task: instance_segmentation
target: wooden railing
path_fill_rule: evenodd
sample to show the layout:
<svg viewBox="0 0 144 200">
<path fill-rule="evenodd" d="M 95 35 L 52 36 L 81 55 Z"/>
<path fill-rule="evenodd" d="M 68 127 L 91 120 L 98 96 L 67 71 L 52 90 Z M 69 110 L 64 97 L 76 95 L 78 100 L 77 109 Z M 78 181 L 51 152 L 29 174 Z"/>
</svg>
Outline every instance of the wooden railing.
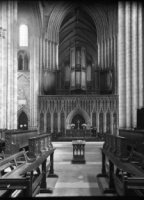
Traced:
<svg viewBox="0 0 144 200">
<path fill-rule="evenodd" d="M 28 143 L 29 149 L 28 155 L 31 157 L 36 156 L 36 157 L 42 154 L 45 150 L 49 150 L 53 149 L 53 144 L 52 146 L 51 140 L 52 134 L 49 134 L 45 133 L 43 134 L 37 135 L 28 139 Z"/>
<path fill-rule="evenodd" d="M 143 163 L 144 156 L 137 152 L 133 151 L 131 156 L 129 158 L 131 159 L 121 159 L 112 154 L 111 152 L 107 150 L 101 149 L 102 155 L 102 173 L 97 175 L 97 178 L 99 186 L 101 187 L 100 184 L 104 184 L 102 185 L 106 188 L 103 188 L 103 192 L 106 193 L 117 193 L 117 195 L 122 196 L 127 196 L 131 195 L 138 196 L 144 196 L 144 176 Z M 132 159 L 133 155 L 138 162 L 139 159 L 139 164 L 135 163 L 135 160 Z M 102 179 L 106 179 L 105 183 L 109 183 L 107 185 L 102 183 Z M 108 166 L 107 168 L 107 164 L 108 162 Z"/>
<path fill-rule="evenodd" d="M 34 197 L 40 192 L 44 193 L 42 192 L 50 193 L 53 191 L 52 188 L 47 188 L 47 178 L 48 176 L 53 177 L 58 177 L 58 176 L 54 174 L 54 167 L 53 161 L 54 163 L 53 156 L 55 148 L 51 150 L 42 152 L 42 155 L 33 160 L 29 159 L 30 160 L 28 163 L 28 159 L 26 154 L 25 151 L 20 152 L 10 156 L 0 161 L 0 171 L 3 171 L 8 167 L 12 165 L 12 170 L 11 171 L 4 174 L 0 177 L 0 196 L 3 197 Z M 46 161 L 48 161 L 47 157 L 50 157 L 49 162 Z M 16 168 L 13 168 L 14 164 Z M 34 172 L 38 172 L 35 175 Z"/>
<path fill-rule="evenodd" d="M 144 177 L 138 177 L 132 176 L 134 177 L 129 177 L 128 173 L 122 171 L 121 174 L 122 174 L 121 177 L 118 177 L 118 176 L 114 174 L 113 177 L 114 177 L 115 189 L 119 197 L 120 196 L 144 196 Z"/>
<path fill-rule="evenodd" d="M 127 141 L 125 137 L 124 137 L 113 135 L 106 133 L 104 134 L 104 138 L 105 144 L 104 142 L 103 149 L 106 150 L 107 150 L 114 154 L 118 157 L 127 157 L 128 154 L 127 149 L 127 143 L 126 143 Z"/>
<path fill-rule="evenodd" d="M 141 130 L 127 129 L 119 129 L 119 135 L 123 137 L 127 138 L 127 145 L 132 148 L 133 147 L 137 148 L 138 146 L 144 142 L 144 130 L 139 131 Z"/>
<path fill-rule="evenodd" d="M 37 135 L 37 130 L 6 130 L 5 133 L 5 153 L 8 154 L 13 154 L 17 152 L 19 152 L 19 150 L 23 148 L 28 146 L 28 140 L 29 138 L 34 136 Z"/>
<path fill-rule="evenodd" d="M 13 197 L 13 192 L 15 196 L 16 195 L 21 195 L 23 189 L 27 188 L 22 185 L 21 186 L 19 180 L 17 180 L 17 185 L 15 192 L 14 189 L 12 191 L 13 183 L 10 186 L 9 178 L 11 177 L 12 179 L 12 176 L 18 179 L 19 179 L 19 175 L 17 171 L 24 168 L 31 163 L 35 161 L 35 159 L 30 159 L 28 158 L 26 153 L 24 149 L 23 151 L 16 153 L 7 157 L 3 156 L 3 158 L 0 162 L 0 196 L 3 197 L 10 197 L 12 195 Z M 11 169 L 10 172 L 6 172 L 5 169 L 6 169 L 9 168 Z M 3 180 L 3 179 L 7 179 L 7 181 L 4 180 L 4 183 Z M 9 188 L 8 186 L 9 184 Z"/>
</svg>

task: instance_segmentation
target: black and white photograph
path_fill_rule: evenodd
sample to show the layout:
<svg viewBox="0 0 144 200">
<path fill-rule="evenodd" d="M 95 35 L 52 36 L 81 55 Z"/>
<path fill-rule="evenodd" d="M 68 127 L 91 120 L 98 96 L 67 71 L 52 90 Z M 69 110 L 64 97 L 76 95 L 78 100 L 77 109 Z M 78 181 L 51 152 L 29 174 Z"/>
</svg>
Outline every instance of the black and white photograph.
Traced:
<svg viewBox="0 0 144 200">
<path fill-rule="evenodd" d="M 143 1 L 93 0 L 30 0 L 0 0 L 0 198 L 54 198 L 83 199 L 100 198 L 136 197 L 144 196 L 144 5 Z"/>
</svg>

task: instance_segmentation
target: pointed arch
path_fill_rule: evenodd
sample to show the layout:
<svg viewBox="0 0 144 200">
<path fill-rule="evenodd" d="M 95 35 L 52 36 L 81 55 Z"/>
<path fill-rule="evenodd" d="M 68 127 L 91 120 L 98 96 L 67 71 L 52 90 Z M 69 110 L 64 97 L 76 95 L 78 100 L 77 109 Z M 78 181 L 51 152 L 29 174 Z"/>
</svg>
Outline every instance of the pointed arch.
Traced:
<svg viewBox="0 0 144 200">
<path fill-rule="evenodd" d="M 18 129 L 27 130 L 28 130 L 28 118 L 25 112 L 24 113 L 23 109 L 19 115 L 18 120 Z"/>
<path fill-rule="evenodd" d="M 49 19 L 48 27 L 47 28 L 48 37 L 50 37 L 47 39 L 58 42 L 59 40 L 58 35 L 60 28 L 62 22 L 65 17 L 76 5 L 72 3 L 66 2 L 59 2 L 61 3 L 57 3 L 57 4 L 53 10 Z M 103 40 L 106 36 L 107 38 L 108 26 L 108 22 L 106 14 L 104 10 L 97 6 L 91 5 L 90 7 L 85 4 L 83 4 L 83 9 L 87 11 L 90 15 L 92 19 L 93 19 L 98 33 L 99 33 L 99 37 L 103 36 Z"/>
<path fill-rule="evenodd" d="M 70 129 L 70 125 L 72 122 L 73 117 L 78 114 L 82 115 L 85 120 L 85 123 L 91 125 L 91 121 L 90 117 L 86 111 L 79 107 L 76 107 L 75 109 L 70 112 L 66 119 L 66 129 Z"/>
</svg>

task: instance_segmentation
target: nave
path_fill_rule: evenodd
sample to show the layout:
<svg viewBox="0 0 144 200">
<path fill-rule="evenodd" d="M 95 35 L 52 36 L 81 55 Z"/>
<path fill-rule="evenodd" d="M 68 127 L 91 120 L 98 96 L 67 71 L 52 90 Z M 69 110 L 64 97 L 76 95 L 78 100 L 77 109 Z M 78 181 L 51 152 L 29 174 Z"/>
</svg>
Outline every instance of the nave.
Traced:
<svg viewBox="0 0 144 200">
<path fill-rule="evenodd" d="M 97 182 L 97 177 L 96 179 L 97 174 L 101 173 L 101 155 L 100 148 L 102 148 L 103 144 L 103 142 L 86 142 L 85 149 L 85 157 L 86 163 L 84 164 L 72 164 L 71 161 L 73 157 L 73 153 L 72 144 L 71 142 L 53 142 L 53 146 L 56 148 L 54 156 L 54 164 L 55 174 L 57 174 L 59 178 L 48 178 L 47 181 L 47 186 L 50 187 L 54 188 L 52 194 L 39 194 L 35 197 L 48 197 L 46 196 L 63 197 L 72 196 L 76 197 L 85 196 L 89 197 L 96 196 L 100 196 L 102 195 Z M 111 194 L 107 194 L 108 197 Z"/>
</svg>

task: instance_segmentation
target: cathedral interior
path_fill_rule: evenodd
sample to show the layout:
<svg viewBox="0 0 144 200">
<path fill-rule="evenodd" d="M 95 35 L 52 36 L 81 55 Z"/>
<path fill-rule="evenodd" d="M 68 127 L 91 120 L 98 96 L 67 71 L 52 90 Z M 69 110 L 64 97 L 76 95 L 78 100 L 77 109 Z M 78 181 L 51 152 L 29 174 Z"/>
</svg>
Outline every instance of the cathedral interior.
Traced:
<svg viewBox="0 0 144 200">
<path fill-rule="evenodd" d="M 31 1 L 0 1 L 0 61 L 0 146 L 1 154 L 5 153 L 4 159 L 9 157 L 5 155 L 15 154 L 30 144 L 29 149 L 32 153 L 31 147 L 36 149 L 32 150 L 36 153 L 39 147 L 43 153 L 42 146 L 38 147 L 38 143 L 30 140 L 34 137 L 41 137 L 45 134 L 49 135 L 49 139 L 41 140 L 41 145 L 46 145 L 46 141 L 53 142 L 56 146 L 73 140 L 86 141 L 86 145 L 94 144 L 98 146 L 104 142 L 103 151 L 97 150 L 104 161 L 104 155 L 109 158 L 110 162 L 116 163 L 113 158 L 107 151 L 115 154 L 124 161 L 130 152 L 131 158 L 136 151 L 136 156 L 144 159 L 144 59 L 144 5 L 142 1 L 110 1 L 106 2 L 100 1 L 47 1 L 43 0 Z M 126 170 L 125 164 L 119 166 L 118 160 L 116 175 L 123 176 L 119 171 L 131 173 L 131 176 L 127 179 L 133 178 L 133 174 L 144 177 L 143 165 L 139 170 L 142 171 L 137 174 L 137 170 L 133 172 Z M 109 174 L 110 178 L 109 189 L 113 192 L 113 183 L 111 179 L 111 173 L 114 170 L 110 163 L 110 170 Z M 136 189 L 139 191 L 144 190 L 144 178 L 140 183 L 142 189 Z M 0 181 L 4 181 L 3 175 L 0 175 Z M 126 189 L 122 196 L 128 194 Z M 115 188 L 119 196 L 119 190 Z M 105 172 L 103 163 L 103 173 Z M 116 182 L 118 178 L 114 176 Z M 140 193 L 136 191 L 136 196 Z M 0 163 L 0 172 L 2 166 Z M 2 189 L 0 186 L 0 193 Z"/>
</svg>

